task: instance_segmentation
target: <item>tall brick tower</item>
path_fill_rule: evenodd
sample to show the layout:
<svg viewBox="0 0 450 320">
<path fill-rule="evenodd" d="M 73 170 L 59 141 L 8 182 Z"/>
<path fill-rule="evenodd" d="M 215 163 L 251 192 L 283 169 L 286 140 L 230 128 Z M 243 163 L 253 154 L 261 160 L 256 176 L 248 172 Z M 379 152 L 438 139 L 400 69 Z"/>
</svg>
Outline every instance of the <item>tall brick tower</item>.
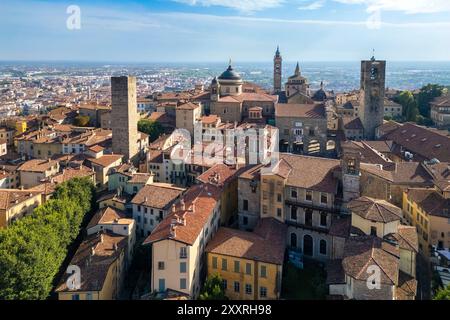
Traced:
<svg viewBox="0 0 450 320">
<path fill-rule="evenodd" d="M 277 46 L 277 50 L 275 54 L 274 61 L 274 93 L 278 93 L 282 91 L 282 58 L 278 47 Z"/>
<path fill-rule="evenodd" d="M 374 56 L 370 61 L 362 61 L 361 66 L 361 79 L 360 102 L 360 116 L 364 129 L 364 135 L 365 139 L 373 140 L 375 137 L 375 129 L 383 124 L 384 112 L 385 84 L 386 61 L 376 60 Z"/>
<path fill-rule="evenodd" d="M 138 152 L 138 134 L 137 125 L 138 119 L 137 108 L 136 85 L 136 78 L 123 76 L 124 77 L 111 77 L 111 84 L 112 106 L 111 122 L 112 130 L 112 149 L 115 154 L 123 154 L 126 160 L 131 160 Z"/>
</svg>

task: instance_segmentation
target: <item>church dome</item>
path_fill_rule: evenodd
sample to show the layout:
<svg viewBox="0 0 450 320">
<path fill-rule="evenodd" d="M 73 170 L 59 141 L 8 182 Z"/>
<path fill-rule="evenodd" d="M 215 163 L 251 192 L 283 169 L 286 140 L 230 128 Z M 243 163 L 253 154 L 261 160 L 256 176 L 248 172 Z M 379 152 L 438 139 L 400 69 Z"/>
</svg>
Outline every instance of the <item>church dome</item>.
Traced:
<svg viewBox="0 0 450 320">
<path fill-rule="evenodd" d="M 238 81 L 242 80 L 241 76 L 232 68 L 231 64 L 230 64 L 226 71 L 225 71 L 220 75 L 219 80 L 229 80 Z"/>
<path fill-rule="evenodd" d="M 324 89 L 323 90 L 324 86 L 323 82 L 321 82 L 320 87 L 320 89 L 316 91 L 312 98 L 313 100 L 318 101 L 323 101 L 327 100 L 328 97 Z"/>
<path fill-rule="evenodd" d="M 317 90 L 312 98 L 314 99 L 312 100 L 319 101 L 323 101 L 327 100 L 327 96 L 326 92 L 322 89 L 318 89 L 320 90 Z"/>
</svg>

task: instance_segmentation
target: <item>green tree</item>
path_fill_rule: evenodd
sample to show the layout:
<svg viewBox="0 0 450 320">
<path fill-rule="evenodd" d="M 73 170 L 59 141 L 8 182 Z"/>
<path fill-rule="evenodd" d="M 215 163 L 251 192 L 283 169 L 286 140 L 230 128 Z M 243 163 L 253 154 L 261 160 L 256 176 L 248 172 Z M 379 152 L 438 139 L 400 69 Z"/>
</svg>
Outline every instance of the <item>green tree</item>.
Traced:
<svg viewBox="0 0 450 320">
<path fill-rule="evenodd" d="M 438 291 L 433 299 L 434 300 L 450 300 L 450 285 L 446 286 L 448 287 L 442 289 Z"/>
<path fill-rule="evenodd" d="M 411 91 L 402 91 L 398 97 L 397 101 L 402 105 L 403 109 L 403 115 L 406 120 L 415 122 L 419 113 L 418 107 L 416 102 L 414 96 Z"/>
<path fill-rule="evenodd" d="M 90 121 L 90 117 L 88 116 L 78 115 L 74 120 L 74 125 L 80 127 L 87 127 L 89 125 Z"/>
<path fill-rule="evenodd" d="M 201 294 L 200 295 L 199 299 L 202 300 L 227 300 L 223 286 L 223 281 L 220 275 L 219 274 L 215 274 L 210 276 L 209 276 L 205 283 L 204 287 Z"/>
<path fill-rule="evenodd" d="M 149 135 L 150 139 L 151 142 L 156 140 L 164 131 L 163 127 L 162 126 L 159 122 L 154 121 L 154 120 L 143 119 L 138 122 L 138 130 Z"/>
<path fill-rule="evenodd" d="M 56 276 L 67 254 L 67 248 L 79 234 L 84 217 L 92 208 L 94 189 L 92 182 L 86 178 L 75 178 L 58 186 L 52 198 L 44 204 L 35 209 L 33 213 L 20 219 L 5 229 L 0 230 L 0 269 L 2 273 L 0 280 L 0 299 L 46 299 L 50 293 Z"/>
<path fill-rule="evenodd" d="M 436 84 L 429 84 L 421 88 L 419 93 L 417 96 L 417 102 L 420 114 L 424 117 L 427 118 L 431 117 L 430 116 L 430 102 L 432 102 L 435 98 L 441 96 L 445 91 L 446 93 L 446 88 L 443 86 Z"/>
</svg>

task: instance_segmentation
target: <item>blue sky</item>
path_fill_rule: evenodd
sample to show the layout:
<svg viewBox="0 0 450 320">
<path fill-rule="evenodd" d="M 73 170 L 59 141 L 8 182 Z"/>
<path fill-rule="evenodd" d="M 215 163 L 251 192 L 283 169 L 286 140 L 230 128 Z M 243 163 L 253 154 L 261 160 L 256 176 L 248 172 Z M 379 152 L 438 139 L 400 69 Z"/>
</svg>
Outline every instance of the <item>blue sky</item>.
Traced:
<svg viewBox="0 0 450 320">
<path fill-rule="evenodd" d="M 399 61 L 450 61 L 450 0 L 137 0 L 117 1 L 74 0 L 70 1 L 32 0 L 0 0 L 0 60 L 66 60 L 89 61 L 152 62 L 193 62 L 228 61 L 229 57 L 237 61 L 272 61 L 275 46 L 279 45 L 286 61 L 354 61 L 370 57 L 374 47 L 377 58 Z M 77 5 L 81 10 L 81 29 L 69 30 L 65 24 L 69 16 L 66 12 L 68 5 Z"/>
</svg>

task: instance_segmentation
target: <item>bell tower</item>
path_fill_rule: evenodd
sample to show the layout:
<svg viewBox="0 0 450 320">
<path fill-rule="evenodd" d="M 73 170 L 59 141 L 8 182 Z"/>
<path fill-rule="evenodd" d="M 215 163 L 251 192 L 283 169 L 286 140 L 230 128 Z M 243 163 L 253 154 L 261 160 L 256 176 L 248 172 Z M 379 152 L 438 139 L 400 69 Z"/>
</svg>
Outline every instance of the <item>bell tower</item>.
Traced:
<svg viewBox="0 0 450 320">
<path fill-rule="evenodd" d="M 375 137 L 375 129 L 383 124 L 384 114 L 385 83 L 386 61 L 376 60 L 374 56 L 370 60 L 361 62 L 361 79 L 360 102 L 360 116 L 364 129 L 364 137 L 368 140 L 373 140 Z"/>
<path fill-rule="evenodd" d="M 220 84 L 216 76 L 213 80 L 212 79 L 210 90 L 211 88 L 211 100 L 216 102 L 219 100 L 220 94 Z"/>
<path fill-rule="evenodd" d="M 346 204 L 352 200 L 360 197 L 360 179 L 361 175 L 360 171 L 361 153 L 349 142 L 345 143 L 345 141 L 342 146 L 341 168 L 342 172 L 343 198 L 344 204 Z"/>
<path fill-rule="evenodd" d="M 274 61 L 274 93 L 280 93 L 282 90 L 282 58 L 278 47 L 277 46 L 277 50 L 275 54 Z"/>
</svg>

